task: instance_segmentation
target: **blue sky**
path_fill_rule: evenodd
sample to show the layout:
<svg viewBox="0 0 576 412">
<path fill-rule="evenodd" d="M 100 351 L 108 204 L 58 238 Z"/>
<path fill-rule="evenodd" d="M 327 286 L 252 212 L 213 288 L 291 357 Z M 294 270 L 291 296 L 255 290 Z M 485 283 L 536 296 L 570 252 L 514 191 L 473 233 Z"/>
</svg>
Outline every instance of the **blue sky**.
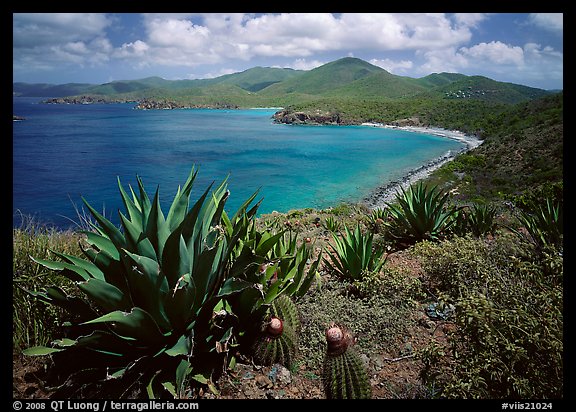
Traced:
<svg viewBox="0 0 576 412">
<path fill-rule="evenodd" d="M 358 57 L 398 75 L 419 78 L 435 72 L 455 72 L 471 75 L 483 75 L 494 79 L 547 89 L 563 89 L 563 13 L 388 13 L 346 13 L 206 14 L 156 13 L 14 13 L 13 18 L 13 81 L 60 84 L 75 82 L 100 84 L 116 80 L 126 80 L 157 76 L 167 79 L 189 79 L 208 78 L 241 71 L 257 66 L 290 68 L 308 70 L 345 56 Z"/>
</svg>

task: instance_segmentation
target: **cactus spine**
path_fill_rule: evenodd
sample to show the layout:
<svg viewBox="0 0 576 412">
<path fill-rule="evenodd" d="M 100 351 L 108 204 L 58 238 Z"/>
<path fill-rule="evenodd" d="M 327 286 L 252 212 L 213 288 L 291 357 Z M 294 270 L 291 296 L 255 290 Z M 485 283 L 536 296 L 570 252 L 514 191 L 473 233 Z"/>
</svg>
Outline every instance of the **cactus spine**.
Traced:
<svg viewBox="0 0 576 412">
<path fill-rule="evenodd" d="M 356 341 L 350 332 L 343 326 L 333 324 L 326 330 L 327 350 L 324 360 L 323 373 L 323 383 L 325 394 L 328 399 L 367 399 L 371 398 L 371 388 L 366 367 L 356 351 L 353 347 Z"/>
<path fill-rule="evenodd" d="M 271 305 L 271 313 L 266 322 L 264 322 L 263 329 L 254 346 L 254 357 L 256 362 L 265 365 L 271 365 L 275 363 L 279 363 L 288 367 L 292 362 L 295 356 L 298 345 L 298 336 L 300 329 L 300 321 L 297 308 L 290 298 L 281 294 Z"/>
</svg>

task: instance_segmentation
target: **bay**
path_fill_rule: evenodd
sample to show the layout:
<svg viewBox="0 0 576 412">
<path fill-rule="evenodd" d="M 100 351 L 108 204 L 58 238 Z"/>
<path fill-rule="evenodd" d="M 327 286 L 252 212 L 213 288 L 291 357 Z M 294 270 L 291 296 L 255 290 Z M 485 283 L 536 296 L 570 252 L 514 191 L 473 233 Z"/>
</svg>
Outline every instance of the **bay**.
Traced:
<svg viewBox="0 0 576 412">
<path fill-rule="evenodd" d="M 135 110 L 133 103 L 76 105 L 42 104 L 39 99 L 14 97 L 13 113 L 26 119 L 13 122 L 13 227 L 22 225 L 22 215 L 32 217 L 38 222 L 64 229 L 79 222 L 78 212 L 83 210 L 82 195 L 94 208 L 118 224 L 118 210 L 124 211 L 117 184 L 118 177 L 124 187 L 137 188 L 136 175 L 141 178 L 150 197 L 159 186 L 161 204 L 166 213 L 179 185 L 184 183 L 193 165 L 200 169 L 191 198 L 196 199 L 212 181 L 217 184 L 227 177 L 231 193 L 226 209 L 232 213 L 253 193 L 259 189 L 258 199 L 263 199 L 259 214 L 303 208 L 329 208 L 344 202 L 359 202 L 377 187 L 401 178 L 414 169 L 451 151 L 459 151 L 464 143 L 438 136 L 399 130 L 361 126 L 303 126 L 275 124 L 271 117 L 277 109 L 222 110 L 215 109 Z"/>
</svg>

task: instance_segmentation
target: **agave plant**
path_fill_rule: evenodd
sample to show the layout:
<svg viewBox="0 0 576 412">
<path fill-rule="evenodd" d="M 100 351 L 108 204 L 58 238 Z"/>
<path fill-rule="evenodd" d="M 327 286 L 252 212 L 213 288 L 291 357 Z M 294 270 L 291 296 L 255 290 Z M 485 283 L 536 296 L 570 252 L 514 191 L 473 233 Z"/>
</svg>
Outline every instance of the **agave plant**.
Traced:
<svg viewBox="0 0 576 412">
<path fill-rule="evenodd" d="M 474 236 L 479 237 L 486 234 L 494 232 L 497 226 L 496 219 L 496 209 L 490 205 L 474 204 L 470 206 L 464 206 L 457 209 L 453 216 L 454 223 L 451 228 L 451 231 L 456 234 L 462 236 L 468 233 L 472 233 Z"/>
<path fill-rule="evenodd" d="M 261 340 L 262 335 L 270 321 L 270 316 L 274 316 L 285 322 L 284 314 L 293 312 L 280 311 L 277 301 L 287 302 L 286 299 L 303 297 L 315 280 L 319 285 L 320 280 L 317 270 L 322 255 L 321 251 L 313 262 L 311 248 L 305 242 L 298 246 L 296 235 L 284 232 L 274 233 L 266 231 L 262 232 L 256 230 L 255 225 L 251 225 L 232 252 L 235 257 L 229 272 L 240 280 L 253 285 L 238 293 L 227 297 L 226 301 L 237 318 L 241 345 L 248 348 L 253 347 L 255 341 Z M 226 226 L 229 230 L 234 226 L 232 221 L 227 221 Z M 298 340 L 292 335 L 289 339 L 294 346 Z M 295 335 L 300 331 L 294 330 Z"/>
<path fill-rule="evenodd" d="M 376 208 L 366 217 L 367 225 L 372 233 L 379 233 L 380 229 L 388 219 L 388 209 Z"/>
<path fill-rule="evenodd" d="M 341 222 L 337 220 L 332 216 L 328 216 L 325 220 L 324 225 L 325 229 L 333 233 L 340 231 L 341 227 Z"/>
<path fill-rule="evenodd" d="M 561 203 L 547 198 L 544 205 L 539 205 L 530 211 L 526 211 L 522 210 L 518 216 L 518 220 L 528 233 L 528 239 L 538 246 L 543 247 L 549 245 L 561 246 L 563 241 L 563 209 Z M 526 237 L 521 231 L 515 230 L 516 233 L 523 237 Z"/>
<path fill-rule="evenodd" d="M 396 193 L 396 204 L 388 203 L 390 218 L 385 224 L 392 238 L 399 242 L 414 243 L 423 240 L 438 240 L 444 237 L 455 221 L 453 218 L 457 209 L 447 207 L 449 193 L 442 194 L 436 187 L 429 188 L 424 183 L 420 182 L 410 187 L 407 191 L 402 188 L 400 193 Z"/>
<path fill-rule="evenodd" d="M 333 233 L 333 244 L 330 245 L 332 251 L 328 253 L 329 259 L 325 258 L 324 262 L 328 269 L 336 273 L 341 277 L 353 280 L 362 280 L 366 274 L 378 272 L 386 262 L 387 257 L 382 249 L 373 249 L 373 233 L 363 234 L 360 229 L 360 225 L 358 223 L 354 231 L 350 231 L 346 225 L 344 225 L 345 236 L 339 237 Z"/>
<path fill-rule="evenodd" d="M 238 212 L 237 224 L 227 237 L 220 225 L 225 203 L 229 196 L 225 179 L 211 194 L 211 184 L 189 210 L 189 198 L 198 171 L 193 167 L 183 187 L 179 187 L 166 217 L 161 210 L 158 188 L 152 201 L 145 190 L 141 179 L 137 176 L 139 195 L 130 187 L 131 197 L 117 180 L 127 215 L 119 211 L 121 230 L 95 210 L 82 198 L 96 222 L 92 231 L 85 232 L 88 247 L 82 247 L 85 259 L 54 252 L 62 261 L 34 259 L 38 263 L 61 273 L 76 283 L 82 297 L 68 295 L 58 287 L 31 293 L 47 303 L 61 306 L 71 314 L 73 320 L 68 325 L 69 335 L 47 347 L 35 347 L 24 350 L 27 355 L 52 355 L 59 374 L 69 378 L 67 387 L 79 388 L 86 382 L 104 383 L 114 381 L 114 396 L 127 396 L 127 386 L 137 380 L 147 387 L 149 396 L 160 396 L 167 391 L 173 395 L 182 395 L 186 381 L 193 377 L 200 382 L 208 382 L 222 355 L 214 349 L 222 348 L 232 333 L 225 316 L 215 316 L 224 298 L 252 285 L 227 275 L 231 253 L 243 227 L 255 212 L 254 208 L 247 214 L 246 209 L 256 195 L 247 200 Z M 57 391 L 56 396 L 71 395 Z"/>
</svg>

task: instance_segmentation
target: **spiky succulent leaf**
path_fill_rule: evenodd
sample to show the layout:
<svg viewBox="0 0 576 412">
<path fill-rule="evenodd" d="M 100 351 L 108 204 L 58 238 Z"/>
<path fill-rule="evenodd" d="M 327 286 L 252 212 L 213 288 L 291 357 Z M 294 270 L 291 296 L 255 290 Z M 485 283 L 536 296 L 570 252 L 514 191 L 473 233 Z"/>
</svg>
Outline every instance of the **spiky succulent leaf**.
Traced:
<svg viewBox="0 0 576 412">
<path fill-rule="evenodd" d="M 78 288 L 98 306 L 105 311 L 111 311 L 117 309 L 128 310 L 132 307 L 132 303 L 129 297 L 123 293 L 120 289 L 111 284 L 99 279 L 91 279 L 85 282 L 78 283 Z"/>
<path fill-rule="evenodd" d="M 325 265 L 332 271 L 344 278 L 350 278 L 354 280 L 360 280 L 368 273 L 378 272 L 386 262 L 386 256 L 383 249 L 374 249 L 372 245 L 373 243 L 373 233 L 362 234 L 358 224 L 353 232 L 344 224 L 344 236 L 339 236 L 333 233 L 333 244 L 330 245 L 332 251 L 328 253 L 329 259 L 324 259 Z"/>
<path fill-rule="evenodd" d="M 441 239 L 443 235 L 455 222 L 454 217 L 458 209 L 446 207 L 449 199 L 449 193 L 443 193 L 436 187 L 429 188 L 422 181 L 412 186 L 406 191 L 403 187 L 396 195 L 396 203 L 387 203 L 392 220 L 385 223 L 391 236 L 401 241 L 414 242 L 426 239 L 435 240 Z"/>
</svg>

